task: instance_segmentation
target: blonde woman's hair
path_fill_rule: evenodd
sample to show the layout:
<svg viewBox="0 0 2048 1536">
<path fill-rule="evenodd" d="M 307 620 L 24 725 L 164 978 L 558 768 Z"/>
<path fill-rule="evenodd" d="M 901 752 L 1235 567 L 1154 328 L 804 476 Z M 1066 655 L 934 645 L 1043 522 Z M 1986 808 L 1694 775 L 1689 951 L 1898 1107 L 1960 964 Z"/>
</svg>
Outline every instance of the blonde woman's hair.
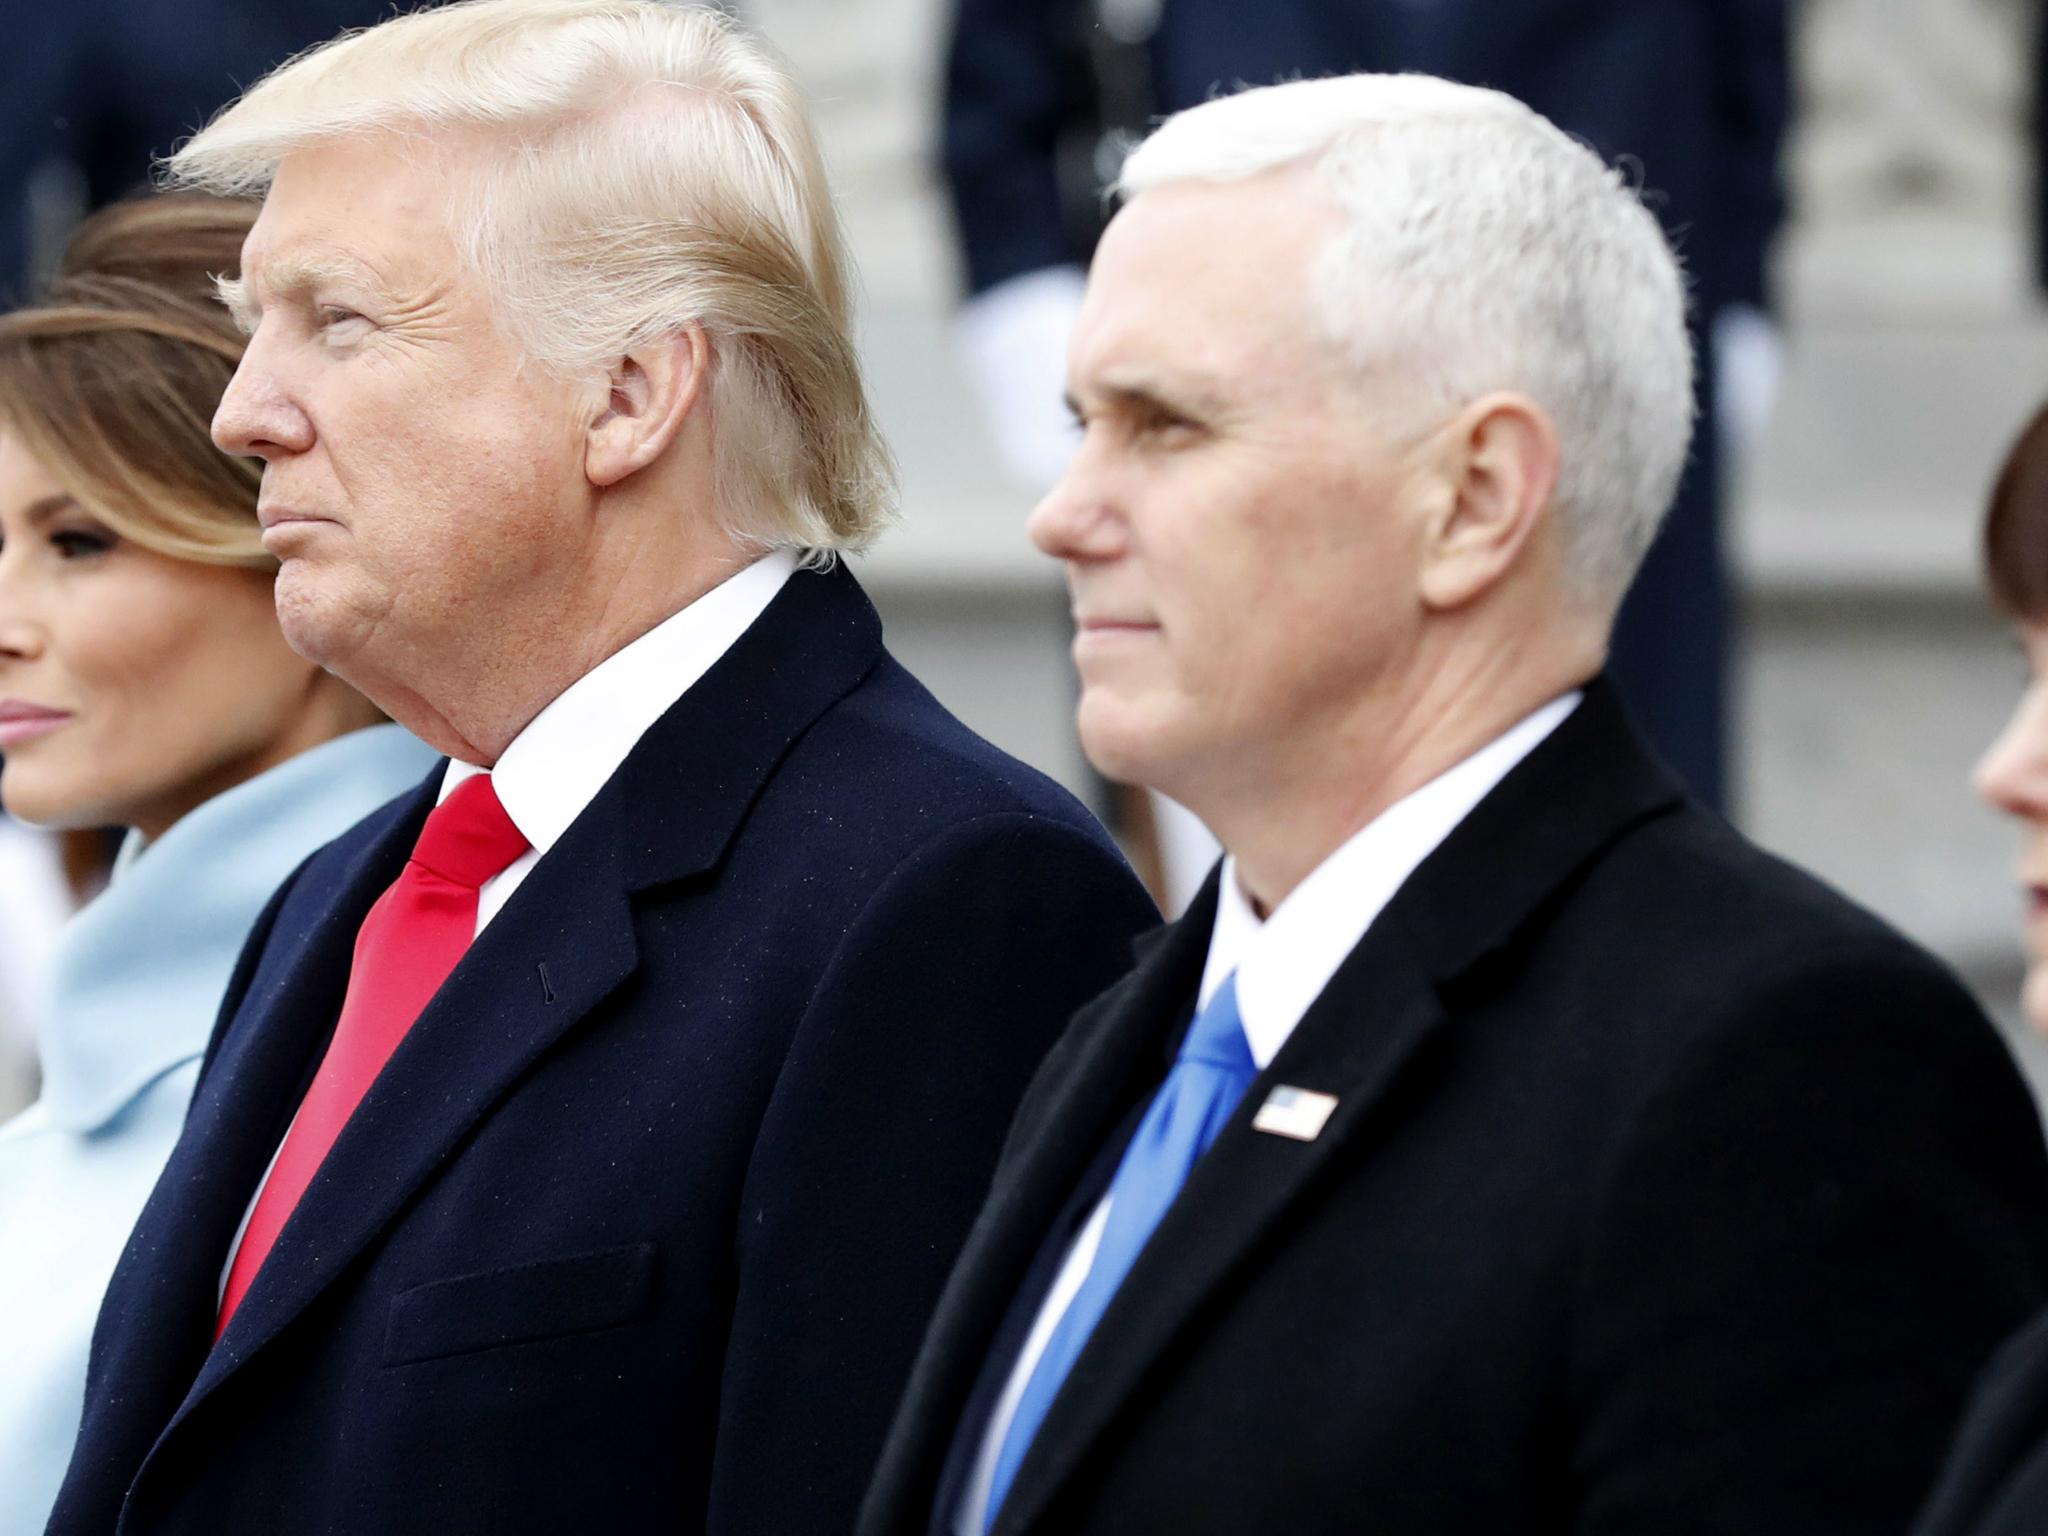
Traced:
<svg viewBox="0 0 2048 1536">
<path fill-rule="evenodd" d="M 165 556 L 273 571 L 276 563 L 262 549 L 256 514 L 261 465 L 221 453 L 210 438 L 210 419 L 243 351 L 244 339 L 214 297 L 214 276 L 234 273 L 256 210 L 250 203 L 194 193 L 166 193 L 112 206 L 87 219 L 76 233 L 50 286 L 39 301 L 0 316 L 0 424 L 88 511 L 121 537 Z"/>
<path fill-rule="evenodd" d="M 815 558 L 867 546 L 894 513 L 894 466 L 870 416 L 851 336 L 847 258 L 812 127 L 794 81 L 760 46 L 714 10 L 642 0 L 468 0 L 397 18 L 320 46 L 273 72 L 175 154 L 167 166 L 174 182 L 234 196 L 262 195 L 286 154 L 317 144 L 381 133 L 416 139 L 463 132 L 483 151 L 451 190 L 450 227 L 465 261 L 489 290 L 500 322 L 538 364 L 566 375 L 607 368 L 631 350 L 695 324 L 711 338 L 716 495 L 727 526 L 759 547 L 794 547 Z"/>
</svg>

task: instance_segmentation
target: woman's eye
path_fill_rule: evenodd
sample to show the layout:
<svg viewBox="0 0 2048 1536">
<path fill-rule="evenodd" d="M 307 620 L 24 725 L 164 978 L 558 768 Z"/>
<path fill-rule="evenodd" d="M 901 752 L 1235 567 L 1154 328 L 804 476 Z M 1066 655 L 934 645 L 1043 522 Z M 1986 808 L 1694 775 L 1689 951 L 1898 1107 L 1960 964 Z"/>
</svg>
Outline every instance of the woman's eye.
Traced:
<svg viewBox="0 0 2048 1536">
<path fill-rule="evenodd" d="M 56 550 L 60 558 L 68 561 L 89 558 L 106 553 L 114 547 L 115 539 L 111 535 L 82 530 L 57 530 L 49 536 L 51 546 Z"/>
</svg>

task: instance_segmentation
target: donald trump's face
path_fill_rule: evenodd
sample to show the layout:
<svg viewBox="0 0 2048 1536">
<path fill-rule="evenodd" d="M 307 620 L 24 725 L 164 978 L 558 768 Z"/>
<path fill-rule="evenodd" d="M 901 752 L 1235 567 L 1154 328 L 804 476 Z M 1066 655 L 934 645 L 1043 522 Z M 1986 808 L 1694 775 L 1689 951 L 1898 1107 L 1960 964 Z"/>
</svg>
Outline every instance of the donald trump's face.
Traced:
<svg viewBox="0 0 2048 1536">
<path fill-rule="evenodd" d="M 462 152 L 407 151 L 392 137 L 312 146 L 285 157 L 245 248 L 240 290 L 229 289 L 252 340 L 214 418 L 214 438 L 224 450 L 265 460 L 260 509 L 265 547 L 279 559 L 278 616 L 294 648 L 339 674 L 410 725 L 421 711 L 412 703 L 462 689 L 483 653 L 517 664 L 577 563 L 590 493 L 582 471 L 585 393 L 528 362 L 495 321 L 488 295 L 460 258 L 445 217 L 450 182 L 463 174 Z"/>
</svg>

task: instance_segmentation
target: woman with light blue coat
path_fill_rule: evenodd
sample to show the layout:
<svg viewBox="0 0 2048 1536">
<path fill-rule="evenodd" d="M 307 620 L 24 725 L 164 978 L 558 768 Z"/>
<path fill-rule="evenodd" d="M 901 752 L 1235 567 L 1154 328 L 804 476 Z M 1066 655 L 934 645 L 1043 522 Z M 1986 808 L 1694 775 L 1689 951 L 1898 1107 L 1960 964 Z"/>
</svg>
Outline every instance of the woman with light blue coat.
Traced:
<svg viewBox="0 0 2048 1536">
<path fill-rule="evenodd" d="M 99 1301 L 132 1227 L 177 1139 L 218 1007 L 244 939 L 271 894 L 309 853 L 424 776 L 436 756 L 347 687 L 288 650 L 272 608 L 277 565 L 261 547 L 257 466 L 214 450 L 206 425 L 244 344 L 212 295 L 210 274 L 233 273 L 254 210 L 239 203 L 175 193 L 111 209 L 86 223 L 43 301 L 0 318 L 0 800 L 13 815 L 50 826 L 127 826 L 109 887 L 63 930 L 39 1031 L 41 1098 L 0 1129 L 0 1536 L 40 1534 L 71 1454 Z"/>
</svg>

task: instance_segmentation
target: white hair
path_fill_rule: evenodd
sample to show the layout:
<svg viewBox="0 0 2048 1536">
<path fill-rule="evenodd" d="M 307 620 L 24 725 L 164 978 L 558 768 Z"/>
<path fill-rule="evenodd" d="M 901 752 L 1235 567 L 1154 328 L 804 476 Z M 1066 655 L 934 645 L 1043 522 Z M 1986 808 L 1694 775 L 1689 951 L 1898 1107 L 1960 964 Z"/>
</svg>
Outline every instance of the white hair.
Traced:
<svg viewBox="0 0 2048 1536">
<path fill-rule="evenodd" d="M 1434 421 L 1496 389 L 1521 392 L 1549 414 L 1560 438 L 1561 468 L 1555 497 L 1568 576 L 1579 599 L 1610 611 L 1618 605 L 1675 493 L 1692 432 L 1694 402 L 1684 280 L 1668 241 L 1640 198 L 1595 153 L 1510 96 L 1425 76 L 1360 74 L 1248 89 L 1175 114 L 1127 157 L 1116 190 L 1127 198 L 1172 182 L 1228 182 L 1310 163 L 1345 215 L 1344 228 L 1317 260 L 1314 293 L 1319 321 L 1346 356 Z"/>
<path fill-rule="evenodd" d="M 167 162 L 173 182 L 243 197 L 263 194 L 286 154 L 336 140 L 389 133 L 416 140 L 469 135 L 482 152 L 451 187 L 450 227 L 465 261 L 490 290 L 497 319 L 539 365 L 568 375 L 608 367 L 638 346 L 701 325 L 713 344 L 711 402 L 719 511 L 731 529 L 759 546 L 800 548 L 813 560 L 868 544 L 893 514 L 894 468 L 869 412 L 851 336 L 846 255 L 811 123 L 789 73 L 715 10 L 648 0 L 466 0 L 345 35 L 284 64 L 216 118 Z"/>
</svg>

